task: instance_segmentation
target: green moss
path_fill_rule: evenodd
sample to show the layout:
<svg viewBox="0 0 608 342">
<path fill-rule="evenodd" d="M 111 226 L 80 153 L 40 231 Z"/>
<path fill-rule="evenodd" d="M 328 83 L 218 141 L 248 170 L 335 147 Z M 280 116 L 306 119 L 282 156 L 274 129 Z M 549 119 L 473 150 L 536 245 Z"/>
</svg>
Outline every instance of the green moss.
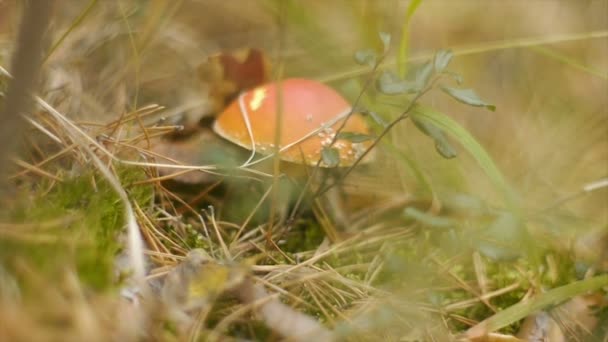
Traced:
<svg viewBox="0 0 608 342">
<path fill-rule="evenodd" d="M 272 341 L 274 335 L 272 331 L 268 328 L 264 322 L 256 320 L 248 320 L 246 323 L 240 322 L 234 324 L 230 326 L 229 331 L 229 335 L 237 338 L 248 339 L 252 339 L 258 341 Z"/>
<path fill-rule="evenodd" d="M 211 247 L 208 241 L 204 236 L 203 233 L 194 228 L 191 224 L 185 224 L 184 228 L 186 235 L 184 239 L 188 247 L 192 249 L 197 248 L 201 248 L 208 251 Z M 178 239 L 180 239 L 175 228 L 171 227 L 168 227 L 167 232 L 172 235 L 176 235 Z"/>
<path fill-rule="evenodd" d="M 113 268 L 114 258 L 120 247 L 117 238 L 124 225 L 123 206 L 116 193 L 105 180 L 91 172 L 87 172 L 72 178 L 67 178 L 62 182 L 55 184 L 50 191 L 46 190 L 50 184 L 43 182 L 34 189 L 23 189 L 23 193 L 17 196 L 9 209 L 3 213 L 3 221 L 16 224 L 16 230 L 19 224 L 28 225 L 27 232 L 24 228 L 12 238 L 0 238 L 0 261 L 10 267 L 16 259 L 21 259 L 33 268 L 52 279 L 64 269 L 73 268 L 86 286 L 99 290 L 109 287 L 113 282 Z M 126 184 L 144 176 L 142 171 L 135 169 L 123 169 L 118 172 L 122 181 Z M 145 202 L 150 198 L 151 191 L 142 186 L 132 187 L 130 192 L 134 200 Z"/>
<path fill-rule="evenodd" d="M 298 222 L 285 238 L 286 244 L 282 247 L 283 251 L 290 253 L 295 253 L 303 251 L 307 251 L 316 249 L 320 245 L 324 238 L 325 234 L 319 224 L 313 220 L 305 219 Z"/>
<path fill-rule="evenodd" d="M 471 256 L 475 250 L 467 238 L 471 236 L 472 228 L 463 225 L 452 232 L 435 229 L 421 230 L 414 239 L 388 244 L 381 252 L 383 264 L 382 270 L 375 280 L 374 285 L 396 293 L 417 293 L 422 294 L 416 298 L 440 309 L 448 305 L 468 300 L 475 297 L 445 272 L 447 271 L 476 289 L 477 279 Z M 491 304 L 499 311 L 510 307 L 520 301 L 530 288 L 540 289 L 548 289 L 572 282 L 577 278 L 576 265 L 568 253 L 555 251 L 537 260 L 522 257 L 512 261 L 498 261 L 483 256 L 486 277 L 491 283 L 491 290 L 501 289 L 516 283 L 520 284 L 519 288 L 491 299 Z M 481 321 L 493 315 L 493 311 L 481 302 L 449 313 L 477 321 Z M 461 331 L 470 327 L 446 314 L 447 321 L 452 331 Z M 518 330 L 521 323 L 517 322 L 501 330 L 501 332 L 511 334 Z M 333 262 L 345 262 L 341 256 Z M 450 266 L 445 271 L 440 265 Z"/>
</svg>

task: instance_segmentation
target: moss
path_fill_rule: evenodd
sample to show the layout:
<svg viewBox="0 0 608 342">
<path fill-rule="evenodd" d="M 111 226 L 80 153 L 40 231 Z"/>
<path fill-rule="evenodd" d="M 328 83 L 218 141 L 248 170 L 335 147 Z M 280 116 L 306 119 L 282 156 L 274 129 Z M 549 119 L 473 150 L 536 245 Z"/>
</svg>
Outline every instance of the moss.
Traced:
<svg viewBox="0 0 608 342">
<path fill-rule="evenodd" d="M 208 241 L 204 236 L 202 232 L 197 230 L 190 224 L 185 224 L 184 228 L 186 235 L 184 240 L 187 246 L 192 249 L 197 248 L 201 248 L 208 251 L 211 247 Z M 168 227 L 167 231 L 171 234 L 178 235 L 173 227 Z"/>
<path fill-rule="evenodd" d="M 289 232 L 285 238 L 286 244 L 281 248 L 288 253 L 294 253 L 316 249 L 324 239 L 325 235 L 319 224 L 313 220 L 305 219 L 298 222 L 293 229 Z"/>
<path fill-rule="evenodd" d="M 0 261 L 10 267 L 17 258 L 24 261 L 33 268 L 53 279 L 53 275 L 66 268 L 74 268 L 85 286 L 99 290 L 107 288 L 113 283 L 113 268 L 114 258 L 119 250 L 118 235 L 124 226 L 123 209 L 122 203 L 115 192 L 105 180 L 90 171 L 57 183 L 48 191 L 49 184 L 43 182 L 34 189 L 23 189 L 30 193 L 18 195 L 12 205 L 3 215 L 3 221 L 15 223 L 17 230 L 20 224 L 32 226 L 17 233 L 15 238 L 0 239 Z M 119 176 L 126 184 L 142 177 L 144 172 L 131 168 L 119 170 Z M 130 192 L 134 200 L 144 202 L 151 198 L 151 191 L 138 187 L 132 187 Z"/>
<path fill-rule="evenodd" d="M 269 341 L 278 340 L 278 337 L 266 326 L 264 322 L 256 320 L 250 320 L 245 323 L 238 322 L 232 325 L 229 329 L 229 335 L 237 338 L 248 339 L 253 339 L 257 341 Z"/>
</svg>

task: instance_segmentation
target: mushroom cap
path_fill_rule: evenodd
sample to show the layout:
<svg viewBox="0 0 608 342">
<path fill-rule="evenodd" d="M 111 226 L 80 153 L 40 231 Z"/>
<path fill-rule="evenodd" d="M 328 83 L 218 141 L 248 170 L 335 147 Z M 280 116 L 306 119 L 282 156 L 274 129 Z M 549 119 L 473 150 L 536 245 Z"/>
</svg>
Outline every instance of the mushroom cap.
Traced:
<svg viewBox="0 0 608 342">
<path fill-rule="evenodd" d="M 286 79 L 281 82 L 282 100 L 282 127 L 280 137 L 280 158 L 285 161 L 302 164 L 315 165 L 321 157 L 323 148 L 330 144 L 342 122 L 351 110 L 350 104 L 333 89 L 319 82 L 303 79 Z M 254 142 L 256 153 L 269 154 L 274 152 L 275 131 L 277 127 L 278 96 L 276 83 L 269 83 L 244 92 L 219 115 L 214 124 L 213 129 L 220 136 L 247 149 L 252 150 L 252 137 Z M 351 166 L 372 143 L 368 141 L 355 143 L 344 139 L 338 139 L 332 147 L 339 151 L 340 161 L 338 166 Z M 369 128 L 362 116 L 356 112 L 348 120 L 342 131 L 360 134 L 369 134 Z M 245 119 L 248 119 L 251 129 L 251 138 Z M 320 166 L 329 167 L 325 163 L 321 162 Z"/>
</svg>

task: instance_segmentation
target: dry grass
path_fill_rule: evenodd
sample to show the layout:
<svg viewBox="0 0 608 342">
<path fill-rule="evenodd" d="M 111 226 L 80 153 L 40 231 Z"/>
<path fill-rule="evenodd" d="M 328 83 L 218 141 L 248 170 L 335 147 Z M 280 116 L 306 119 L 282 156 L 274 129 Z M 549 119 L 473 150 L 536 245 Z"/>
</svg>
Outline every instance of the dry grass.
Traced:
<svg viewBox="0 0 608 342">
<path fill-rule="evenodd" d="M 365 84 L 371 73 L 352 62 L 353 51 L 376 44 L 376 31 L 400 32 L 406 1 L 313 2 L 302 10 L 294 1 L 282 9 L 273 2 L 244 1 L 248 16 L 231 2 L 159 1 L 145 4 L 129 1 L 84 3 L 65 0 L 56 4 L 43 75 L 35 110 L 26 115 L 25 153 L 13 160 L 18 170 L 10 176 L 13 196 L 4 198 L 0 220 L 0 336 L 12 341 L 83 340 L 305 340 L 309 338 L 344 340 L 442 340 L 477 338 L 495 330 L 514 336 L 522 325 L 570 339 L 606 338 L 606 253 L 606 229 L 607 91 L 608 21 L 598 14 L 607 4 L 598 0 L 584 5 L 540 2 L 486 3 L 483 16 L 474 0 L 457 7 L 440 1 L 423 2 L 411 21 L 410 60 L 420 61 L 440 47 L 452 47 L 457 57 L 452 66 L 470 86 L 499 107 L 497 113 L 487 113 L 458 104 L 437 91 L 430 91 L 420 101 L 454 118 L 470 131 L 493 158 L 516 196 L 520 225 L 509 223 L 513 214 L 477 161 L 458 144 L 459 158 L 443 160 L 409 120 L 395 126 L 378 147 L 376 163 L 353 170 L 335 194 L 309 200 L 319 184 L 299 181 L 244 161 L 249 157 L 206 136 L 199 143 L 170 145 L 163 137 L 191 130 L 214 109 L 208 85 L 197 80 L 195 69 L 208 53 L 250 45 L 266 48 L 274 62 L 280 61 L 286 75 L 323 79 L 348 94 L 350 81 Z M 8 81 L 7 62 L 20 7 L 15 1 L 0 2 L 0 86 Z M 389 116 L 403 113 L 372 92 L 360 102 Z M 400 61 L 392 51 L 379 69 L 391 68 Z M 536 321 L 532 314 L 553 316 L 546 327 Z M 300 211 L 288 212 L 304 187 Z M 561 23 L 559 33 L 551 20 L 535 20 L 545 15 Z M 281 27 L 274 18 L 277 12 L 285 16 Z M 276 44 L 278 31 L 285 35 L 282 45 Z M 577 313 L 580 321 L 566 314 L 567 309 Z M 322 171 L 306 170 L 305 178 Z M 504 21 L 518 23 L 505 30 Z"/>
</svg>

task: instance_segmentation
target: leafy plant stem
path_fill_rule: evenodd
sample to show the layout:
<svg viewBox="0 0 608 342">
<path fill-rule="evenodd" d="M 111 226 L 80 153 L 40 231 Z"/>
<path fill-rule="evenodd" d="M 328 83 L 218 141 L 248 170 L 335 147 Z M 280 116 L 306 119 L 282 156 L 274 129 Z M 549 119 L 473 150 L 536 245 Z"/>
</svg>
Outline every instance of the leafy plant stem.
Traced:
<svg viewBox="0 0 608 342">
<path fill-rule="evenodd" d="M 375 79 L 375 75 L 379 67 L 387 54 L 385 51 L 376 62 L 370 74 L 358 95 L 350 111 L 336 131 L 336 133 L 327 148 L 331 148 L 335 143 L 350 117 L 355 113 L 357 106 L 360 102 L 365 92 L 371 85 Z M 302 189 L 294 207 L 290 215 L 289 220 L 292 221 L 295 217 L 298 211 L 302 201 L 306 193 L 317 173 L 320 167 L 321 159 L 319 159 L 316 164 L 311 174 L 308 178 L 307 181 Z M 326 182 L 326 178 L 324 178 L 319 188 L 320 189 L 324 187 Z M 316 195 L 312 197 L 317 197 Z"/>
<path fill-rule="evenodd" d="M 435 83 L 439 80 L 439 76 L 431 82 L 427 88 L 420 92 L 416 94 L 410 102 L 406 109 L 395 119 L 387 125 L 379 135 L 365 151 L 355 161 L 352 166 L 350 166 L 332 185 L 325 187 L 323 183 L 317 192 L 314 197 L 320 196 L 327 192 L 331 187 L 338 184 L 343 181 L 362 160 L 377 146 L 384 136 L 386 136 L 397 123 L 408 118 L 410 112 L 415 106 L 418 100 L 425 94 L 433 88 Z"/>
<path fill-rule="evenodd" d="M 424 106 L 417 106 L 413 114 L 418 118 L 425 120 L 443 130 L 457 139 L 461 144 L 473 156 L 484 172 L 503 195 L 505 200 L 505 204 L 515 213 L 521 217 L 521 211 L 517 203 L 516 196 L 512 189 L 510 188 L 501 172 L 492 159 L 475 138 L 462 127 L 450 118 L 441 113 Z"/>
</svg>

